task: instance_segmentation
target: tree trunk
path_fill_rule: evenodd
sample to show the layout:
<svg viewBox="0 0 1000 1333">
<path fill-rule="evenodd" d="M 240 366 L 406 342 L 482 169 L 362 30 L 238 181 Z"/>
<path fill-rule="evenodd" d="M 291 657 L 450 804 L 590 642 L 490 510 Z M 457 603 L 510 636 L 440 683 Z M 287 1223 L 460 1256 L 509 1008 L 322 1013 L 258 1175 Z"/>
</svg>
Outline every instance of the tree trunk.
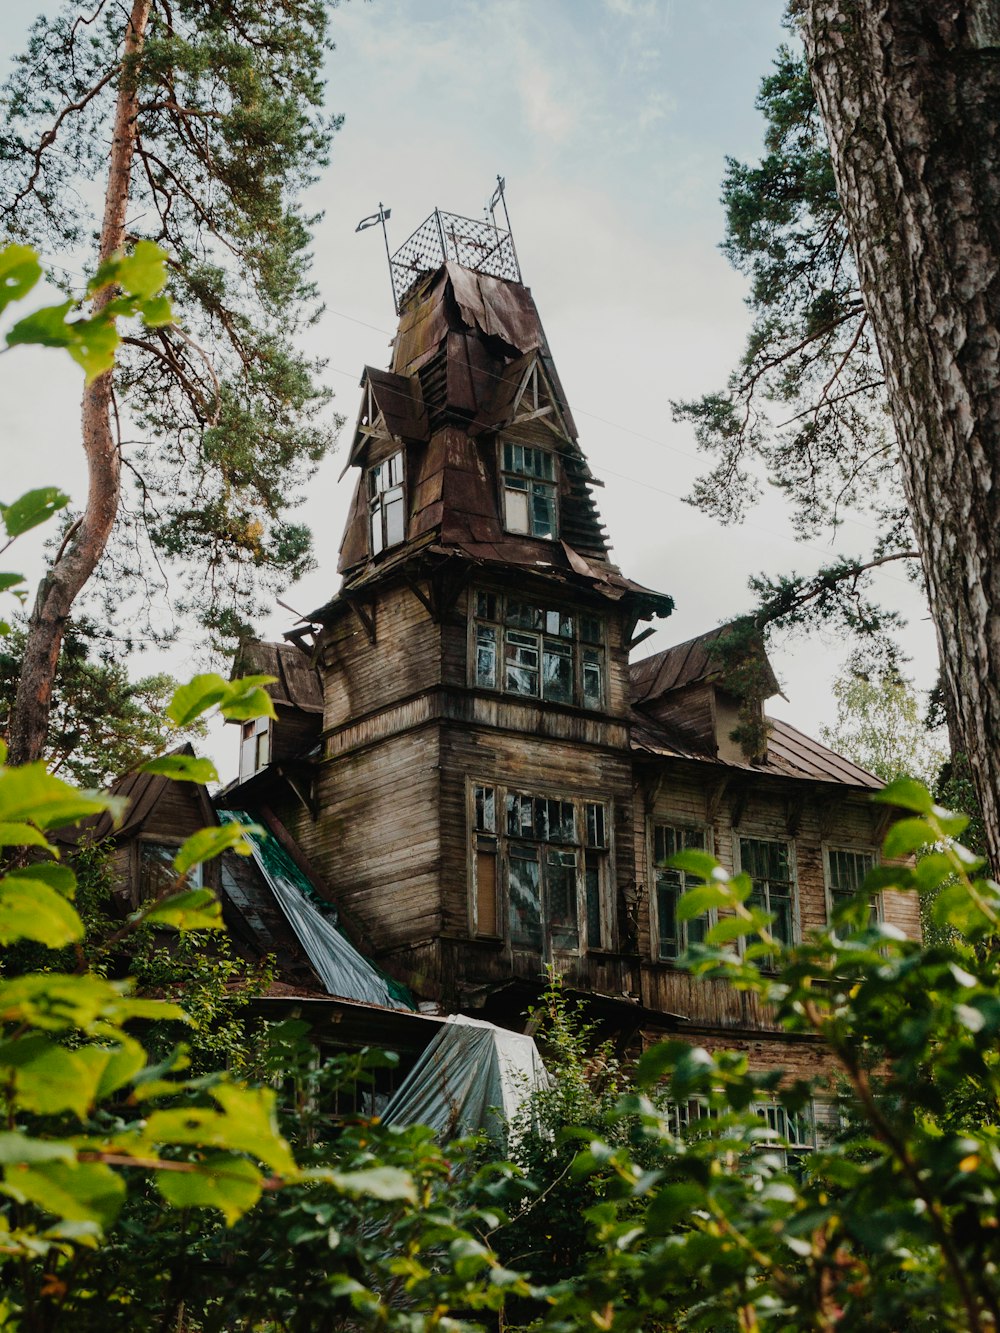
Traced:
<svg viewBox="0 0 1000 1333">
<path fill-rule="evenodd" d="M 1000 0 L 798 0 L 811 75 L 830 143 L 838 189 L 856 255 L 864 299 L 878 340 L 900 451 L 905 489 L 925 573 L 947 689 L 980 801 L 992 866 L 1000 869 L 1000 305 Z"/>
<path fill-rule="evenodd" d="M 85 511 L 70 539 L 40 583 L 30 620 L 11 726 L 10 763 L 28 763 L 41 757 L 46 741 L 53 683 L 65 628 L 74 600 L 93 573 L 105 549 L 117 515 L 120 495 L 120 459 L 112 423 L 112 371 L 107 371 L 85 387 L 82 402 L 82 442 L 88 465 L 88 493 Z M 103 220 L 99 245 L 98 264 L 124 247 L 131 170 L 136 140 L 138 104 L 135 65 L 143 47 L 151 0 L 133 0 L 124 40 L 122 72 L 118 90 Z M 100 310 L 113 297 L 111 288 L 96 295 L 93 308 Z"/>
</svg>

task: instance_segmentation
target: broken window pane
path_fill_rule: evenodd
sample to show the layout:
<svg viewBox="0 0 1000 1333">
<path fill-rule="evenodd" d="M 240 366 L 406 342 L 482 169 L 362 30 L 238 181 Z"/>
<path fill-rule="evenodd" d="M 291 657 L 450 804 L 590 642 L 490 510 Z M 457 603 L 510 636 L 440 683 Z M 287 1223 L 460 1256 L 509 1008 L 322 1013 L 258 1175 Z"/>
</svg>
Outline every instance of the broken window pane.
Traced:
<svg viewBox="0 0 1000 1333">
<path fill-rule="evenodd" d="M 586 807 L 587 845 L 591 847 L 602 848 L 606 846 L 605 823 L 605 810 L 603 804 L 588 803 Z"/>
<path fill-rule="evenodd" d="M 495 795 L 493 787 L 476 786 L 475 791 L 476 830 L 494 833 L 496 830 Z"/>
<path fill-rule="evenodd" d="M 529 846 L 514 845 L 510 848 L 509 871 L 510 922 L 511 944 L 540 951 L 543 943 L 542 929 L 539 864 L 537 850 Z"/>
<path fill-rule="evenodd" d="M 497 683 L 497 650 L 496 639 L 497 631 L 491 626 L 479 625 L 477 629 L 476 664 L 476 684 L 485 688 L 495 688 Z"/>
<path fill-rule="evenodd" d="M 535 482 L 532 486 L 531 500 L 530 531 L 531 536 L 543 538 L 554 538 L 556 529 L 555 512 L 555 492 L 554 487 Z"/>
<path fill-rule="evenodd" d="M 691 943 L 702 941 L 706 930 L 711 923 L 709 916 L 705 915 L 682 923 L 677 921 L 676 904 L 683 893 L 702 882 L 697 876 L 661 864 L 684 848 L 705 848 L 705 831 L 698 828 L 678 828 L 658 824 L 654 829 L 654 859 L 656 866 L 656 897 L 658 937 L 658 955 L 660 959 L 671 960 L 682 954 Z"/>
<path fill-rule="evenodd" d="M 582 656 L 582 701 L 585 708 L 598 709 L 603 707 L 604 700 L 603 677 L 603 654 L 597 649 L 584 649 Z"/>
<path fill-rule="evenodd" d="M 585 881 L 587 944 L 589 948 L 601 948 L 603 944 L 601 900 L 602 896 L 601 875 L 602 858 L 595 852 L 589 850 L 585 855 Z"/>
<path fill-rule="evenodd" d="M 543 671 L 543 697 L 550 701 L 571 704 L 573 700 L 573 662 L 572 647 L 557 641 L 546 640 L 544 648 Z"/>
<path fill-rule="evenodd" d="M 522 695 L 537 696 L 539 692 L 539 653 L 538 640 L 533 636 L 511 631 L 506 634 L 505 659 L 505 688 L 507 692 Z"/>
<path fill-rule="evenodd" d="M 546 856 L 546 882 L 547 912 L 553 947 L 575 949 L 579 944 L 579 934 L 577 926 L 577 856 L 575 852 L 549 851 Z"/>
</svg>

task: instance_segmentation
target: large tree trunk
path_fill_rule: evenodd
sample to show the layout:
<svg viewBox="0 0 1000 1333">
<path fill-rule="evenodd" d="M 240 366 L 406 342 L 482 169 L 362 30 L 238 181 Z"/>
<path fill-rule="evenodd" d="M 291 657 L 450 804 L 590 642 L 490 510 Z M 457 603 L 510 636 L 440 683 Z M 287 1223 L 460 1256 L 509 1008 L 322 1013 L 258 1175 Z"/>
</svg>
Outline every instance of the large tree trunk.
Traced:
<svg viewBox="0 0 1000 1333">
<path fill-rule="evenodd" d="M 980 801 L 993 868 L 1000 868 L 1000 317 L 1000 0 L 798 0 L 812 79 L 830 140 L 836 179 L 858 264 L 863 294 L 878 341 L 900 448 L 905 488 L 924 568 L 947 686 Z"/>
<path fill-rule="evenodd" d="M 41 582 L 31 616 L 11 726 L 10 762 L 25 763 L 41 758 L 46 741 L 53 683 L 66 624 L 74 601 L 94 571 L 106 547 L 118 510 L 120 491 L 120 459 L 112 423 L 112 375 L 110 370 L 85 387 L 82 403 L 82 442 L 88 465 L 88 496 L 85 510 L 69 541 Z M 98 262 L 103 262 L 124 246 L 130 179 L 136 140 L 138 103 L 134 65 L 142 49 L 152 0 L 134 0 L 123 44 L 123 66 L 118 90 Z M 95 296 L 94 306 L 98 311 L 113 297 L 109 288 Z"/>
</svg>

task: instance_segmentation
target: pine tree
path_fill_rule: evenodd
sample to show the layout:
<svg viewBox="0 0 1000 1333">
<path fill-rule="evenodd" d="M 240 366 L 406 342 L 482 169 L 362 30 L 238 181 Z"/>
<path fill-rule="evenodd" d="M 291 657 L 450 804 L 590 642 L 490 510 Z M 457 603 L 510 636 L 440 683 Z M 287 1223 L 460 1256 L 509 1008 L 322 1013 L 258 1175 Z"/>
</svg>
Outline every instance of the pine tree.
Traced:
<svg viewBox="0 0 1000 1333">
<path fill-rule="evenodd" d="M 0 138 L 0 232 L 5 240 L 24 240 L 90 271 L 145 239 L 168 250 L 175 323 L 128 333 L 118 366 L 88 381 L 82 400 L 81 438 L 88 466 L 88 495 L 41 584 L 30 620 L 12 733 L 12 759 L 21 763 L 41 755 L 63 630 L 76 600 L 97 574 L 108 592 L 106 606 L 136 611 L 165 601 L 167 569 L 172 569 L 172 604 L 199 617 L 215 641 L 231 643 L 255 611 L 255 589 L 294 578 L 309 566 L 309 533 L 286 514 L 331 440 L 325 393 L 313 380 L 317 367 L 296 351 L 296 337 L 318 310 L 309 273 L 310 219 L 299 198 L 323 163 L 336 122 L 322 112 L 322 63 L 327 43 L 327 0 L 132 0 L 127 6 L 96 0 L 86 6 L 68 2 L 56 18 L 40 17 L 3 93 Z M 105 183 L 95 215 L 92 181 Z M 94 308 L 114 298 L 110 288 L 93 297 Z"/>
</svg>

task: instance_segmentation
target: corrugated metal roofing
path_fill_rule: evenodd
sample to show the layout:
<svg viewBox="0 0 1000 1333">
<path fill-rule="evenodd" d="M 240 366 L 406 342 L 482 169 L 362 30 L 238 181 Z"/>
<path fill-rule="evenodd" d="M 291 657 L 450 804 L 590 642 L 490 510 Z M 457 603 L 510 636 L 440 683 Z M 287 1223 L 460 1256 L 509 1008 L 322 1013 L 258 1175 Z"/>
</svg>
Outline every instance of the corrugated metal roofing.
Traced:
<svg viewBox="0 0 1000 1333">
<path fill-rule="evenodd" d="M 769 730 L 766 760 L 762 763 L 737 764 L 721 760 L 717 756 L 693 749 L 671 731 L 648 718 L 635 714 L 633 720 L 631 734 L 633 751 L 659 757 L 688 760 L 717 767 L 805 780 L 836 783 L 872 790 L 880 789 L 883 784 L 877 777 L 807 735 L 784 720 L 771 717 L 766 718 Z"/>
</svg>

